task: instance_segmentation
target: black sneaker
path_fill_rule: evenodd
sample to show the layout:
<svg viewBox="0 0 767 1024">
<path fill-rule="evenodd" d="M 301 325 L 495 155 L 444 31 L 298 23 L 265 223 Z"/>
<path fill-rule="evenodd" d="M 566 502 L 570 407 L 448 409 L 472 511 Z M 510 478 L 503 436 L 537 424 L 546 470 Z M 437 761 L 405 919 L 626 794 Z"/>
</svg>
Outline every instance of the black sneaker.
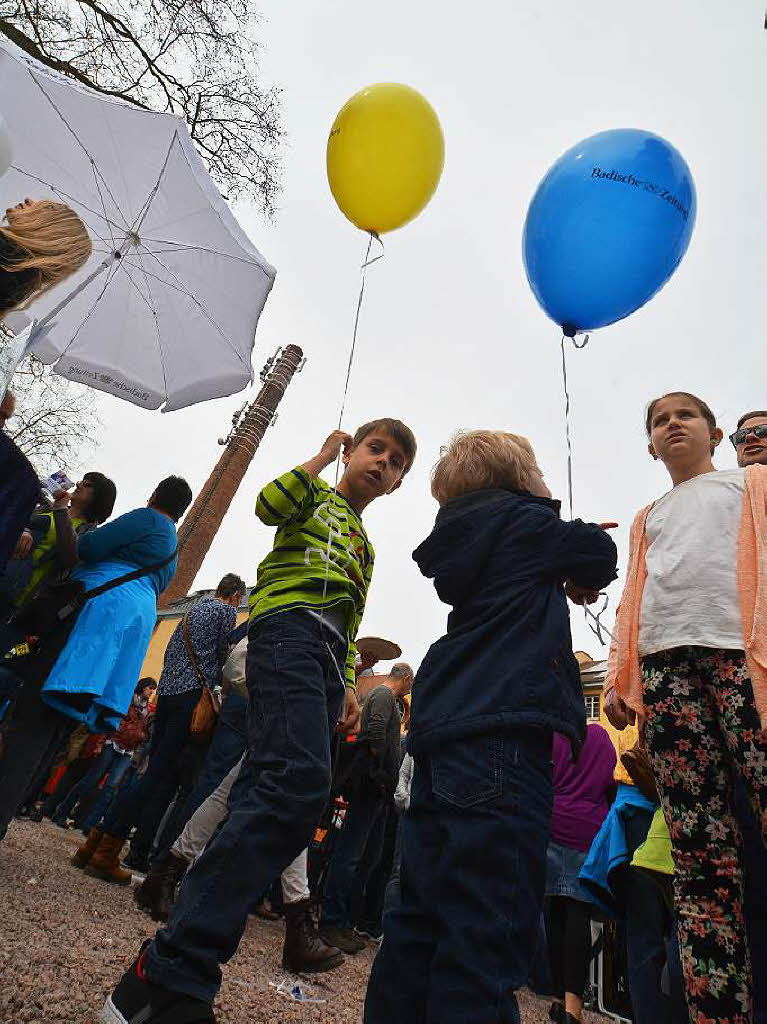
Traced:
<svg viewBox="0 0 767 1024">
<path fill-rule="evenodd" d="M 139 956 L 125 973 L 115 989 L 107 998 L 99 1016 L 101 1024 L 216 1024 L 212 1008 L 205 1002 L 161 988 L 149 982 L 143 975 L 143 960 L 151 940 L 146 940 L 142 945 Z"/>
</svg>

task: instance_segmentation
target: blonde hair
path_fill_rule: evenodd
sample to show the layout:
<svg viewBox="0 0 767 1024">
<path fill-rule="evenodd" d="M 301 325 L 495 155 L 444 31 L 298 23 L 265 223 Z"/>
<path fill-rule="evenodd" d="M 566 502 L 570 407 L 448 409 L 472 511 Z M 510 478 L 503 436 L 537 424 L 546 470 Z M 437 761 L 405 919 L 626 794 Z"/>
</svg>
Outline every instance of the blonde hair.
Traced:
<svg viewBox="0 0 767 1024">
<path fill-rule="evenodd" d="M 521 436 L 500 431 L 480 430 L 457 432 L 432 471 L 431 492 L 440 505 L 463 494 L 484 489 L 501 488 L 530 491 L 539 470 L 534 452 L 528 440 Z"/>
<path fill-rule="evenodd" d="M 7 215 L 8 225 L 0 225 L 4 251 L 13 253 L 11 260 L 6 256 L 0 269 L 13 274 L 24 272 L 24 287 L 17 289 L 15 300 L 9 308 L 15 308 L 35 297 L 62 281 L 81 268 L 87 261 L 92 251 L 92 244 L 86 228 L 80 217 L 67 205 L 49 200 L 40 200 L 19 208 L 10 210 Z"/>
</svg>

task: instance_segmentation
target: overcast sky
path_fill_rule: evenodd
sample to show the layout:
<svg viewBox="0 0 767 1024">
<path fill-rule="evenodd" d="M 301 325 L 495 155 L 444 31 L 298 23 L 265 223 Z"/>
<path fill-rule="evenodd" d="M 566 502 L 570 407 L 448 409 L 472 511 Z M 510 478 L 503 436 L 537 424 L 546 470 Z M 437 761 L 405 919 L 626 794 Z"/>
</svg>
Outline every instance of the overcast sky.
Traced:
<svg viewBox="0 0 767 1024">
<path fill-rule="evenodd" d="M 621 127 L 647 128 L 670 140 L 686 158 L 697 184 L 698 218 L 688 254 L 664 291 L 628 320 L 594 333 L 585 351 L 569 351 L 576 516 L 621 522 L 615 537 L 625 564 L 628 528 L 635 510 L 668 488 L 666 472 L 647 455 L 642 423 L 646 400 L 672 388 L 694 391 L 710 402 L 726 432 L 743 409 L 767 405 L 764 305 L 767 286 L 765 231 L 767 48 L 763 4 L 741 0 L 648 0 L 640 6 L 590 0 L 573 3 L 391 0 L 387 4 L 260 0 L 263 77 L 282 86 L 285 130 L 283 193 L 273 225 L 245 205 L 235 211 L 278 275 L 256 337 L 256 367 L 281 344 L 298 343 L 309 359 L 303 373 L 295 379 L 198 576 L 196 587 L 212 586 L 228 570 L 251 581 L 274 535 L 252 516 L 260 484 L 313 455 L 337 419 L 366 238 L 338 212 L 326 183 L 324 146 L 335 113 L 355 90 L 377 81 L 402 81 L 422 91 L 439 113 L 446 141 L 445 170 L 437 194 L 419 219 L 385 239 L 386 257 L 370 268 L 345 423 L 347 430 L 374 416 L 393 415 L 409 423 L 419 439 L 419 458 L 400 491 L 371 505 L 364 517 L 378 557 L 362 632 L 392 637 L 415 666 L 443 630 L 446 612 L 412 562 L 411 552 L 431 528 L 436 510 L 428 485 L 429 470 L 455 428 L 501 428 L 529 436 L 554 495 L 564 497 L 566 464 L 558 330 L 537 306 L 527 286 L 521 259 L 521 232 L 528 201 L 547 167 L 573 143 L 600 130 Z M 159 477 L 181 472 L 198 491 L 222 450 L 217 444 L 242 396 L 167 415 L 146 413 L 114 398 L 99 398 L 105 427 L 93 465 L 117 479 L 119 513 L 143 502 Z M 602 649 L 573 609 L 574 644 L 599 657 Z M 716 456 L 720 469 L 736 465 L 728 443 Z M 610 625 L 621 581 L 611 587 Z"/>
</svg>

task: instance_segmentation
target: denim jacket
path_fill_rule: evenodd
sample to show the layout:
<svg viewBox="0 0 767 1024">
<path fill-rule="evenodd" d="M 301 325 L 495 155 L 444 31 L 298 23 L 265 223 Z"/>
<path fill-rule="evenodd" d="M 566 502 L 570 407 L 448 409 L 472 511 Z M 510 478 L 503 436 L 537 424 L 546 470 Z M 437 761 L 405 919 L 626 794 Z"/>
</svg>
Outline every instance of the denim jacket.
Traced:
<svg viewBox="0 0 767 1024">
<path fill-rule="evenodd" d="M 425 577 L 433 579 L 439 598 L 451 607 L 445 634 L 431 646 L 414 680 L 408 750 L 415 755 L 454 738 L 527 726 L 547 727 L 568 737 L 576 748 L 584 741 L 586 719 L 578 666 L 573 651 L 564 581 L 568 578 L 580 586 L 599 590 L 615 578 L 617 553 L 612 539 L 597 525 L 559 520 L 559 502 L 512 490 L 483 490 L 450 501 L 439 511 L 432 534 L 412 554 Z"/>
</svg>

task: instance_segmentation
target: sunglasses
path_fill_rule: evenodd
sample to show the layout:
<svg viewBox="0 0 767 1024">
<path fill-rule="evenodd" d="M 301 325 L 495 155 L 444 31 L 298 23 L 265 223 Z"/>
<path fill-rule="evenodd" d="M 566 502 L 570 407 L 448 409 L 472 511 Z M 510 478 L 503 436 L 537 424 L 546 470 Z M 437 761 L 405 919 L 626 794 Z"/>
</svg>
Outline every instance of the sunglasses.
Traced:
<svg viewBox="0 0 767 1024">
<path fill-rule="evenodd" d="M 756 438 L 763 439 L 767 438 L 767 424 L 760 424 L 760 425 L 748 427 L 743 427 L 737 430 L 728 437 L 735 448 L 744 442 L 749 434 L 753 434 Z"/>
</svg>

